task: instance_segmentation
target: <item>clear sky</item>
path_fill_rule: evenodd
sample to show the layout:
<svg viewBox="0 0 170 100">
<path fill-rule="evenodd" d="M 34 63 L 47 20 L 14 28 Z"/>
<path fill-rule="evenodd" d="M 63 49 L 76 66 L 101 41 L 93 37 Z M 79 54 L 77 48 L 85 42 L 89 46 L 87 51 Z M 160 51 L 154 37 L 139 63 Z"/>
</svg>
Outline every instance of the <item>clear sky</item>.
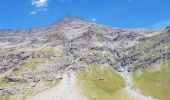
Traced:
<svg viewBox="0 0 170 100">
<path fill-rule="evenodd" d="M 94 21 L 99 24 L 107 25 L 115 27 L 130 28 L 140 28 L 138 27 L 147 28 L 162 28 L 166 26 L 166 25 L 170 25 L 170 0 L 0 0 L 0 29 L 4 28 L 7 29 L 20 29 L 29 28 L 37 26 L 41 26 L 48 25 L 55 22 L 63 17 L 67 15 L 80 17 L 85 18 L 91 21 Z"/>
</svg>

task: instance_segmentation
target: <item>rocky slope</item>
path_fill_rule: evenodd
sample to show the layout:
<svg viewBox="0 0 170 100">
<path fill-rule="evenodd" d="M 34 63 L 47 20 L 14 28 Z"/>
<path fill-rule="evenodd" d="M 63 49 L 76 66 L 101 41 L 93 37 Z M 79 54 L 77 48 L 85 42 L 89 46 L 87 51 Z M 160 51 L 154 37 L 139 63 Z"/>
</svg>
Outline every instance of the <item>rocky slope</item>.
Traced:
<svg viewBox="0 0 170 100">
<path fill-rule="evenodd" d="M 170 59 L 170 30 L 168 26 L 165 30 L 149 29 L 129 29 L 115 28 L 106 26 L 98 25 L 94 23 L 81 18 L 67 16 L 55 23 L 45 27 L 41 27 L 24 30 L 0 30 L 0 94 L 0 98 L 6 100 L 22 100 L 31 99 L 31 97 L 56 85 L 64 80 L 65 80 L 64 76 L 66 72 L 70 71 L 76 73 L 81 70 L 89 69 L 91 64 L 106 65 L 111 67 L 115 72 L 120 73 L 126 81 L 129 89 L 133 88 L 132 83 L 128 83 L 130 79 L 124 77 L 132 74 L 132 73 L 136 73 L 141 72 L 145 69 L 152 64 L 166 61 Z M 145 96 L 141 93 L 136 93 L 143 96 Z M 132 91 L 134 92 L 137 90 L 133 89 Z M 77 95 L 80 93 L 74 93 Z"/>
</svg>

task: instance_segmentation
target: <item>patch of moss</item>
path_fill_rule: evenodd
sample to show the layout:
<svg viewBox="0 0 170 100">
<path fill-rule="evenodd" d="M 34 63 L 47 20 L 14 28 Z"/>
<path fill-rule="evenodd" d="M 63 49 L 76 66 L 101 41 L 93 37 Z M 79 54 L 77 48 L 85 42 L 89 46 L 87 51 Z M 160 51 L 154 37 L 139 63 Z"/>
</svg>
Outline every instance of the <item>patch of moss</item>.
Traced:
<svg viewBox="0 0 170 100">
<path fill-rule="evenodd" d="M 116 96 L 117 92 L 123 88 L 125 83 L 122 77 L 120 76 L 109 67 L 101 67 L 101 66 L 96 64 L 91 66 L 91 70 L 85 71 L 80 71 L 77 76 L 78 83 L 81 88 L 82 88 L 83 92 L 84 95 L 88 97 L 89 100 L 112 100 L 117 99 Z M 119 100 L 121 100 L 120 98 Z"/>
<path fill-rule="evenodd" d="M 167 61 L 160 65 L 160 70 L 154 70 L 154 71 L 150 69 L 145 70 L 145 71 L 138 75 L 134 75 L 133 79 L 135 86 L 141 89 L 145 95 L 153 96 L 154 97 L 160 100 L 170 100 L 170 94 L 169 96 L 170 90 L 170 83 L 169 85 L 170 81 L 170 61 Z M 153 64 L 152 66 L 154 66 Z"/>
</svg>

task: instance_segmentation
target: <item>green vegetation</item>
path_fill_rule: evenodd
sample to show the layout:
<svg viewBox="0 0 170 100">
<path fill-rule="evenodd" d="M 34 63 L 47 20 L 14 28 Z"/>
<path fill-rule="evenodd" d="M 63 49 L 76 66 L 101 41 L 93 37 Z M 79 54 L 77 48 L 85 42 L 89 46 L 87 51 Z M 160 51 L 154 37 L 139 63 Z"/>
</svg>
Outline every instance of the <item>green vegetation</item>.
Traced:
<svg viewBox="0 0 170 100">
<path fill-rule="evenodd" d="M 0 84 L 0 88 L 8 87 L 13 88 L 19 87 L 20 86 L 29 87 L 34 83 L 17 83 L 19 82 L 15 83 L 17 82 L 12 82 L 6 83 L 1 81 Z M 27 91 L 21 93 L 23 94 L 19 97 L 21 97 L 20 100 L 25 100 L 30 97 L 35 95 L 39 92 L 38 91 L 37 89 L 34 89 L 32 90 Z M 43 87 L 44 86 L 48 88 L 51 88 L 57 85 L 60 81 L 61 80 L 54 80 L 52 81 L 43 81 L 44 83 Z M 6 95 L 4 96 L 0 96 L 0 100 L 12 100 L 10 99 L 14 97 L 15 99 L 15 95 L 9 96 L 11 95 Z M 41 82 L 40 82 L 36 85 L 41 84 Z"/>
<path fill-rule="evenodd" d="M 58 53 L 59 51 L 59 49 L 57 48 L 52 47 L 48 47 L 46 48 L 41 48 L 39 51 L 43 53 Z"/>
<path fill-rule="evenodd" d="M 57 85 L 59 85 L 57 84 L 61 81 L 59 80 L 53 80 L 51 81 L 42 81 L 37 84 L 37 85 L 42 83 L 42 82 L 45 84 L 41 86 L 44 88 L 45 89 L 41 91 L 44 91 L 46 88 L 52 88 L 53 87 Z M 24 92 L 22 96 L 22 100 L 25 100 L 29 98 L 30 97 L 35 96 L 38 92 L 42 92 L 40 91 L 35 89 L 34 89 L 32 90 L 31 90 Z M 43 87 L 47 87 L 45 88 Z"/>
<path fill-rule="evenodd" d="M 53 87 L 57 85 L 58 85 L 58 84 L 60 81 L 60 79 L 56 80 L 48 81 L 45 81 L 45 86 L 49 88 Z"/>
<path fill-rule="evenodd" d="M 141 58 L 143 60 L 150 58 L 157 57 L 155 56 L 159 57 L 157 56 L 162 56 L 163 53 L 165 53 L 170 50 L 170 46 L 162 45 L 157 45 L 155 48 L 149 49 L 149 51 L 144 54 Z"/>
<path fill-rule="evenodd" d="M 124 85 L 125 82 L 124 82 L 123 78 L 116 73 L 109 67 L 102 66 L 98 65 L 92 65 L 90 71 L 81 71 L 79 72 L 77 77 L 79 86 L 82 88 L 84 95 L 86 95 L 87 96 L 89 100 L 114 100 L 112 99 L 119 100 L 125 100 L 120 96 L 121 93 L 119 92 L 123 89 Z M 118 94 L 120 95 L 116 95 L 117 94 Z"/>
<path fill-rule="evenodd" d="M 35 70 L 39 64 L 43 63 L 47 63 L 52 64 L 54 62 L 48 58 L 33 58 L 29 60 L 24 66 L 24 67 L 28 67 L 32 69 L 33 70 Z"/>
<path fill-rule="evenodd" d="M 169 85 L 170 81 L 170 61 L 167 61 L 160 65 L 160 70 L 156 69 L 157 68 L 151 69 L 154 67 L 154 65 L 151 66 L 152 68 L 148 69 L 147 69 L 142 73 L 138 75 L 134 75 L 133 80 L 135 84 L 135 86 L 141 89 L 145 95 L 153 96 L 154 97 L 159 99 L 160 100 L 170 100 L 170 94 L 169 96 L 170 90 L 170 83 Z M 155 65 L 156 66 L 157 66 L 159 65 Z"/>
<path fill-rule="evenodd" d="M 157 40 L 153 37 L 140 43 L 135 46 L 136 51 L 139 51 L 144 49 L 149 48 L 155 44 L 158 44 L 156 43 L 160 41 L 155 41 Z"/>
<path fill-rule="evenodd" d="M 26 83 L 14 82 L 9 82 L 7 83 L 1 80 L 0 83 L 0 88 L 2 88 L 6 87 L 7 89 L 7 87 L 14 88 L 21 86 L 26 86 L 26 87 L 31 85 L 31 83 L 28 83 L 24 82 Z"/>
<path fill-rule="evenodd" d="M 25 100 L 29 97 L 33 96 L 34 94 L 34 92 L 32 91 L 26 91 L 23 95 L 21 100 Z"/>
<path fill-rule="evenodd" d="M 0 100 L 11 100 L 11 97 L 8 95 L 4 96 L 0 96 Z"/>
<path fill-rule="evenodd" d="M 15 76 L 21 76 L 23 71 L 22 72 L 18 70 L 16 71 L 11 71 L 10 75 Z"/>
</svg>

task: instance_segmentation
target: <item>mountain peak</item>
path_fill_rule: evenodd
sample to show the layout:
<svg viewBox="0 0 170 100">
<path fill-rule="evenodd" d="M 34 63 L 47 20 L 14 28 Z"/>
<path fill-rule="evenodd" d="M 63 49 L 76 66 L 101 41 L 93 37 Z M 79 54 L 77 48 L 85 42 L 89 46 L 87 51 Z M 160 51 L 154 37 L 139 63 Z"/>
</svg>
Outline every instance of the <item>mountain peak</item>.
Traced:
<svg viewBox="0 0 170 100">
<path fill-rule="evenodd" d="M 69 21 L 72 20 L 70 21 L 78 20 L 87 21 L 85 19 L 80 17 L 74 16 L 66 16 L 64 17 L 60 20 L 65 20 Z"/>
<path fill-rule="evenodd" d="M 88 21 L 83 18 L 78 17 L 74 16 L 66 16 L 64 17 L 57 22 L 58 24 L 58 22 L 62 22 L 67 23 L 75 21 Z"/>
<path fill-rule="evenodd" d="M 51 25 L 58 26 L 59 26 L 67 24 L 73 22 L 77 22 L 78 21 L 83 22 L 87 22 L 87 20 L 86 19 L 74 16 L 66 16 L 60 19 L 60 20 L 53 24 Z"/>
</svg>

